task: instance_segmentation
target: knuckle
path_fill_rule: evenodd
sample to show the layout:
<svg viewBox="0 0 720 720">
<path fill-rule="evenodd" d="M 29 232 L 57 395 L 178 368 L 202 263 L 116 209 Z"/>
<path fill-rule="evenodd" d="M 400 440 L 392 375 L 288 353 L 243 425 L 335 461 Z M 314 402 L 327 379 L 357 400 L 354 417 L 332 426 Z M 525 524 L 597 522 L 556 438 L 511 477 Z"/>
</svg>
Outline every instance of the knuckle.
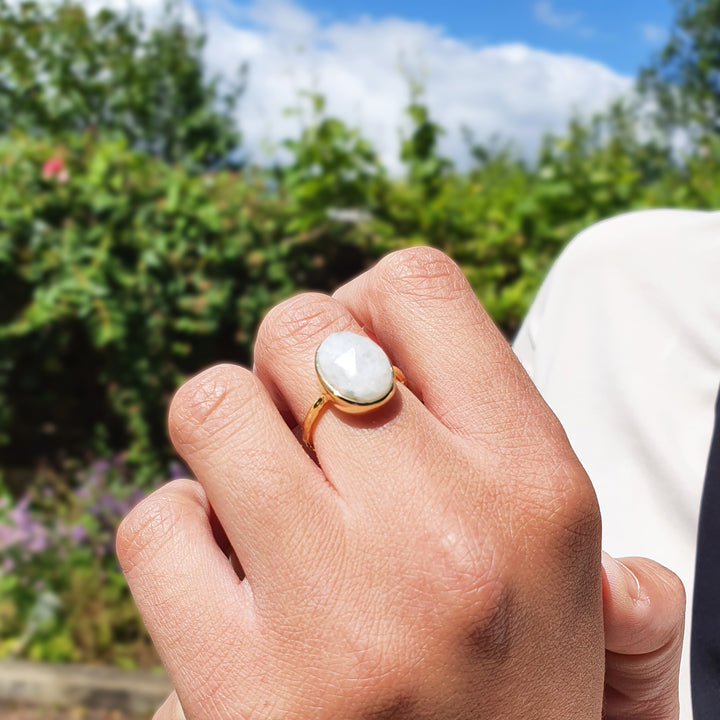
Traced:
<svg viewBox="0 0 720 720">
<path fill-rule="evenodd" d="M 418 298 L 450 300 L 472 293 L 462 272 L 456 263 L 442 251 L 429 247 L 415 247 L 398 251 L 385 257 L 377 266 L 377 274 L 383 286 L 392 288 L 393 292 L 399 292 Z"/>
<path fill-rule="evenodd" d="M 505 498 L 512 504 L 508 511 L 521 518 L 528 536 L 534 538 L 539 548 L 546 548 L 547 560 L 564 566 L 593 563 L 600 553 L 601 539 L 601 515 L 595 491 L 583 469 L 573 455 L 557 450 L 554 455 L 543 450 L 538 456 L 534 456 L 520 468 L 524 482 Z"/>
<path fill-rule="evenodd" d="M 665 566 L 658 563 L 652 563 L 655 567 L 658 580 L 663 587 L 668 609 L 667 617 L 668 623 L 676 625 L 683 622 L 685 613 L 686 599 L 686 593 L 684 585 L 682 581 L 677 574 Z"/>
<path fill-rule="evenodd" d="M 473 547 L 474 543 L 461 542 L 454 547 L 446 561 L 440 563 L 444 590 L 441 594 L 445 600 L 446 614 L 442 625 L 456 635 L 459 646 L 467 651 L 468 656 L 473 662 L 492 665 L 500 664 L 508 657 L 520 608 L 515 598 L 515 594 L 502 569 L 502 554 L 495 548 Z M 468 546 L 463 551 L 462 545 Z"/>
<path fill-rule="evenodd" d="M 135 569 L 147 565 L 171 542 L 176 533 L 178 520 L 181 516 L 189 511 L 197 512 L 205 502 L 201 488 L 198 483 L 190 480 L 176 480 L 162 487 L 143 500 L 123 519 L 118 528 L 116 536 L 116 550 L 121 567 L 126 574 L 132 573 Z"/>
<path fill-rule="evenodd" d="M 428 627 L 439 621 L 441 632 L 448 636 L 456 647 L 462 648 L 473 662 L 493 665 L 501 663 L 507 658 L 519 618 L 520 608 L 508 576 L 504 551 L 495 542 L 480 536 L 474 521 L 470 526 L 456 523 L 444 525 L 445 530 L 439 533 L 427 533 L 423 545 L 417 548 L 427 561 L 419 580 L 406 582 L 408 586 L 418 588 L 417 596 L 426 600 L 422 607 L 428 618 Z"/>
<path fill-rule="evenodd" d="M 590 539 L 599 539 L 601 535 L 601 516 L 596 494 L 588 481 L 587 483 L 577 483 L 569 489 L 563 492 L 564 508 L 564 520 L 563 527 L 566 532 L 583 542 Z"/>
<path fill-rule="evenodd" d="M 555 529 L 550 534 L 551 540 L 562 558 L 571 562 L 577 562 L 582 559 L 589 560 L 599 556 L 602 530 L 601 516 L 595 493 L 590 483 L 576 482 L 559 487 L 552 510 L 546 518 L 548 524 Z"/>
<path fill-rule="evenodd" d="M 243 413 L 247 411 L 247 405 L 259 393 L 259 382 L 250 371 L 238 366 L 227 364 L 212 367 L 191 379 L 180 388 L 171 402 L 168 425 L 171 438 L 176 447 L 185 453 L 204 449 L 227 428 L 234 424 Z"/>
<path fill-rule="evenodd" d="M 520 608 L 510 587 L 499 578 L 481 588 L 480 599 L 461 614 L 458 625 L 461 630 L 460 646 L 465 648 L 470 658 L 475 662 L 490 665 L 502 664 L 510 654 L 513 641 L 517 634 L 517 626 L 521 624 L 520 617 Z"/>
<path fill-rule="evenodd" d="M 123 571 L 127 573 L 135 567 L 139 565 L 147 547 L 152 543 L 155 538 L 163 534 L 168 529 L 164 517 L 157 502 L 157 498 L 152 496 L 145 499 L 124 518 L 118 528 L 116 536 L 116 551 Z"/>
<path fill-rule="evenodd" d="M 600 513 L 595 508 L 588 505 L 584 508 L 576 507 L 570 511 L 562 528 L 562 532 L 557 536 L 555 545 L 559 559 L 564 567 L 573 567 L 578 569 L 577 578 L 579 585 L 575 595 L 582 599 L 590 589 L 592 584 L 585 581 L 586 573 L 591 571 L 596 565 L 600 556 L 602 527 Z"/>
<path fill-rule="evenodd" d="M 295 353 L 299 347 L 312 346 L 316 345 L 318 336 L 330 330 L 334 331 L 348 329 L 352 323 L 350 316 L 339 303 L 328 296 L 318 293 L 305 293 L 288 299 L 271 309 L 262 322 L 258 331 L 255 350 L 256 356 L 261 356 L 274 352 L 279 348 L 290 347 Z"/>
<path fill-rule="evenodd" d="M 560 486 L 551 504 L 553 510 L 546 512 L 535 534 L 541 554 L 539 561 L 550 572 L 557 575 L 557 587 L 563 586 L 564 601 L 573 614 L 584 615 L 595 610 L 599 588 L 602 526 L 600 512 L 596 496 L 589 482 L 579 482 L 568 482 L 564 487 Z"/>
<path fill-rule="evenodd" d="M 592 540 L 599 540 L 601 532 L 601 522 L 600 509 L 594 489 L 587 475 L 567 442 L 553 442 L 552 437 L 546 435 L 544 443 L 539 443 L 534 439 L 516 455 L 502 454 L 497 472 L 499 478 L 513 478 L 517 480 L 505 492 L 505 501 L 511 503 L 508 511 L 522 514 L 539 535 L 548 539 L 559 537 L 562 543 L 583 544 Z"/>
<path fill-rule="evenodd" d="M 413 720 L 419 717 L 417 707 L 417 702 L 412 696 L 403 694 L 398 691 L 393 694 L 389 694 L 388 698 L 379 700 L 374 707 L 367 709 L 361 717 L 361 720 Z"/>
</svg>

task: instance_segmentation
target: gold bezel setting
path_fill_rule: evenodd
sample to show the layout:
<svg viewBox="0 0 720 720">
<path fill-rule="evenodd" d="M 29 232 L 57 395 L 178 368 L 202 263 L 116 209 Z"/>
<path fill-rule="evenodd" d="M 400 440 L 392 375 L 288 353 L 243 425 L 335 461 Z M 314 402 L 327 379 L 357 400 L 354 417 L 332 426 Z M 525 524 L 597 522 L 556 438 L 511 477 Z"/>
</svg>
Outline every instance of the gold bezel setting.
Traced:
<svg viewBox="0 0 720 720">
<path fill-rule="evenodd" d="M 315 368 L 318 379 L 325 391 L 310 408 L 303 422 L 303 441 L 311 448 L 314 427 L 323 411 L 330 405 L 345 413 L 357 415 L 371 411 L 388 403 L 395 394 L 397 382 L 405 383 L 404 374 L 391 363 L 387 356 L 379 346 L 367 337 L 348 332 L 330 334 L 318 347 L 315 354 Z M 337 387 L 344 383 L 346 388 Z"/>
</svg>

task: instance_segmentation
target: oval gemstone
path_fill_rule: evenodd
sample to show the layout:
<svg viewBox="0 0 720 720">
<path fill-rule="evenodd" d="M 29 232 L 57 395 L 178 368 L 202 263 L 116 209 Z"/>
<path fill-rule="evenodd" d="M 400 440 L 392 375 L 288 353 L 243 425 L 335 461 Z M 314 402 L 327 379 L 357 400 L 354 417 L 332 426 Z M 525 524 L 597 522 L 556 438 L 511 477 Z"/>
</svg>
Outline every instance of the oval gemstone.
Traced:
<svg viewBox="0 0 720 720">
<path fill-rule="evenodd" d="M 385 399 L 394 387 L 394 373 L 391 363 L 382 349 L 367 337 L 345 331 L 335 333 L 327 337 L 319 346 L 316 352 L 315 363 L 318 375 L 322 383 L 330 393 L 350 403 L 361 405 L 372 405 Z"/>
</svg>

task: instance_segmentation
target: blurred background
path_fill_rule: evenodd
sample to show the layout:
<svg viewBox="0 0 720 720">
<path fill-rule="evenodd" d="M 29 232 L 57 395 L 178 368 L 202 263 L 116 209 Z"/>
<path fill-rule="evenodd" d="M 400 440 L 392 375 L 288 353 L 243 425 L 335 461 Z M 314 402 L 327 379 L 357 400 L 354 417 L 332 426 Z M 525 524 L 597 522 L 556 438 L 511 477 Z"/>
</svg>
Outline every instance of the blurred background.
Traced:
<svg viewBox="0 0 720 720">
<path fill-rule="evenodd" d="M 219 360 L 249 364 L 257 325 L 272 304 L 304 289 L 330 291 L 392 249 L 419 244 L 438 246 L 457 260 L 498 325 L 511 339 L 552 261 L 576 232 L 602 218 L 644 207 L 720 208 L 720 0 L 553 1 L 511 0 L 501 3 L 437 3 L 315 0 L 302 4 L 278 1 L 125 4 L 0 0 L 0 657 L 150 669 L 157 663 L 114 558 L 114 529 L 124 513 L 154 486 L 185 473 L 166 440 L 165 413 L 172 391 L 190 375 Z"/>
</svg>

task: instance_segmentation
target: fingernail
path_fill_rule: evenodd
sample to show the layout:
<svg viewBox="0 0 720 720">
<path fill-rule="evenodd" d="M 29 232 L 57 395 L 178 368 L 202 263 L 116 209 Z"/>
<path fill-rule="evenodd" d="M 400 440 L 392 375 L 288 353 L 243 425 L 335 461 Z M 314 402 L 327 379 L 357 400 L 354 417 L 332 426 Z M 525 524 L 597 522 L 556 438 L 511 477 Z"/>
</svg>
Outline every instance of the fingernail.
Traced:
<svg viewBox="0 0 720 720">
<path fill-rule="evenodd" d="M 602 564 L 611 586 L 615 586 L 620 585 L 625 588 L 628 595 L 636 602 L 643 600 L 640 582 L 636 574 L 626 565 L 621 561 L 613 557 L 604 551 L 602 554 Z"/>
</svg>

